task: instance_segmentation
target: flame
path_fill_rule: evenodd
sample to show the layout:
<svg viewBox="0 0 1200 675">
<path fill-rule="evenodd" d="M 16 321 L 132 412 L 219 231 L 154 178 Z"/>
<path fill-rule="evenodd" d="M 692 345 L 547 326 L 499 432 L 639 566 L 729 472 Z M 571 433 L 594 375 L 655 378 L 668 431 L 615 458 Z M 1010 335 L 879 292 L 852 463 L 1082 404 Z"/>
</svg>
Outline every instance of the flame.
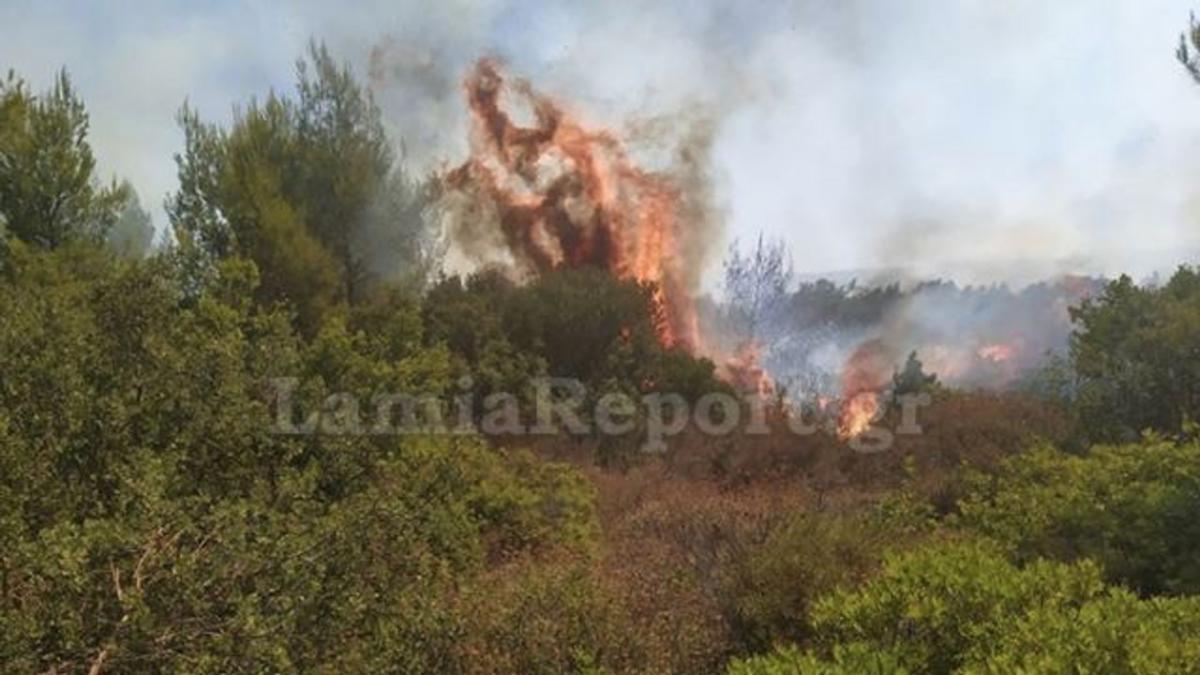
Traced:
<svg viewBox="0 0 1200 675">
<path fill-rule="evenodd" d="M 1001 363 L 1008 362 L 1016 356 L 1017 352 L 1017 348 L 1013 345 L 1001 343 L 984 345 L 977 350 L 977 355 L 981 359 L 995 363 Z"/>
<path fill-rule="evenodd" d="M 854 438 L 860 435 L 868 429 L 879 411 L 879 402 L 877 392 L 869 391 L 863 391 L 844 400 L 838 427 L 839 436 L 844 440 Z"/>
<path fill-rule="evenodd" d="M 763 399 L 767 399 L 774 393 L 775 387 L 774 382 L 761 364 L 762 352 L 762 347 L 757 341 L 750 341 L 739 346 L 735 355 L 725 360 L 721 374 L 723 378 L 730 383 L 739 391 L 745 393 L 752 393 Z"/>
<path fill-rule="evenodd" d="M 879 392 L 884 388 L 890 367 L 888 359 L 882 343 L 878 339 L 861 344 L 847 361 L 843 368 L 842 379 L 842 405 L 838 423 L 838 434 L 844 440 L 856 437 L 866 431 L 880 411 Z"/>
<path fill-rule="evenodd" d="M 505 243 L 519 263 L 536 273 L 559 267 L 597 266 L 618 276 L 656 285 L 655 298 L 664 318 L 659 336 L 663 344 L 698 353 L 701 348 L 697 316 L 680 267 L 681 197 L 678 187 L 665 177 L 634 166 L 620 140 L 609 130 L 588 128 L 523 80 L 507 82 L 496 61 L 483 58 L 468 75 L 464 84 L 474 124 L 469 160 L 443 177 L 445 186 L 471 195 L 494 207 Z M 533 126 L 518 126 L 501 102 L 526 103 L 534 116 Z"/>
</svg>

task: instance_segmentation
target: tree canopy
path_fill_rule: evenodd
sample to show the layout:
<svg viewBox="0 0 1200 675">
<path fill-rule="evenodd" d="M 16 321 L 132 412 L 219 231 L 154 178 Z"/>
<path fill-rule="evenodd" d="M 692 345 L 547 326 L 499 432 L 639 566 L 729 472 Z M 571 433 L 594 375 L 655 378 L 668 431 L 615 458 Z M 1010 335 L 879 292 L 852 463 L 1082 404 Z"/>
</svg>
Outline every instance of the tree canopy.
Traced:
<svg viewBox="0 0 1200 675">
<path fill-rule="evenodd" d="M 333 308 L 360 302 L 385 281 L 422 285 L 437 254 L 430 213 L 433 206 L 424 186 L 406 173 L 371 95 L 346 68 L 337 64 L 324 46 L 312 44 L 307 59 L 298 62 L 296 92 L 291 98 L 274 92 L 237 110 L 229 129 L 202 121 L 196 111 L 186 105 L 178 117 L 185 136 L 185 149 L 177 157 L 180 188 L 168 201 L 167 211 L 184 254 L 193 258 L 193 274 L 211 273 L 216 261 L 233 256 L 249 257 L 259 267 L 262 282 L 257 292 L 263 302 L 293 302 L 303 329 L 313 334 Z"/>
<path fill-rule="evenodd" d="M 66 72 L 60 73 L 51 89 L 41 94 L 33 94 L 24 82 L 11 71 L 0 83 L 0 222 L 9 235 L 28 244 L 46 248 L 55 248 L 73 241 L 102 241 L 118 218 L 129 196 L 128 187 L 116 184 L 102 186 L 95 175 L 96 161 L 88 141 L 89 117 Z"/>
</svg>

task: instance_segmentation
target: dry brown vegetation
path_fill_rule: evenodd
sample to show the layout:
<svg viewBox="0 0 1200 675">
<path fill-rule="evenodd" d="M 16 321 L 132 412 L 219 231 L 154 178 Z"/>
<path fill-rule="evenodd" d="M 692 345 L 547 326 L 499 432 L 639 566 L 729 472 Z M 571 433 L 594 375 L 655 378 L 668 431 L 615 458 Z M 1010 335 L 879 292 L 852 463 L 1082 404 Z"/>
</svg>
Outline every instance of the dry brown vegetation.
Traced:
<svg viewBox="0 0 1200 675">
<path fill-rule="evenodd" d="M 776 418 L 771 434 L 707 438 L 691 429 L 674 440 L 665 456 L 635 458 L 617 469 L 596 466 L 594 441 L 551 438 L 532 444 L 543 458 L 574 463 L 595 487 L 602 542 L 595 555 L 531 563 L 527 560 L 491 571 L 483 583 L 489 590 L 471 607 L 483 625 L 471 628 L 474 661 L 493 664 L 494 672 L 553 672 L 553 664 L 599 663 L 617 671 L 698 673 L 718 671 L 731 657 L 806 639 L 809 604 L 821 594 L 866 580 L 878 567 L 883 551 L 926 537 L 920 511 L 888 518 L 900 493 L 917 503 L 953 506 L 964 469 L 990 470 L 1037 439 L 1060 440 L 1068 429 L 1061 411 L 1021 394 L 942 392 L 921 415 L 922 435 L 898 436 L 894 449 L 876 454 L 859 454 L 831 434 L 793 435 Z M 600 653 L 585 656 L 559 652 L 565 644 L 601 645 Z"/>
</svg>

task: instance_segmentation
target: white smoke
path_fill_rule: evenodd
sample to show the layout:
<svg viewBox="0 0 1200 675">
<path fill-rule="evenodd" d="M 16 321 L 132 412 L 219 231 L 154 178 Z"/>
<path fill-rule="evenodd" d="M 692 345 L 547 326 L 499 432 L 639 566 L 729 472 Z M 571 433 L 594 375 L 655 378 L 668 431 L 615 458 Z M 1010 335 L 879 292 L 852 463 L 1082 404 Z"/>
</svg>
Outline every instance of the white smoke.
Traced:
<svg viewBox="0 0 1200 675">
<path fill-rule="evenodd" d="M 210 118 L 220 119 L 236 101 L 290 85 L 292 63 L 311 36 L 324 39 L 365 78 L 374 48 L 391 45 L 391 84 L 378 92 L 391 124 L 418 165 L 461 158 L 465 134 L 457 78 L 479 54 L 493 54 L 599 123 L 612 124 L 701 106 L 718 122 L 713 153 L 718 201 L 728 209 L 727 234 L 747 240 L 760 231 L 786 238 L 800 273 L 901 266 L 917 276 L 944 272 L 973 282 L 1064 271 L 1144 274 L 1195 256 L 1200 247 L 1193 180 L 1200 155 L 1200 91 L 1172 60 L 1192 0 L 1099 0 L 897 3 L 888 0 L 798 1 L 781 3 L 661 2 L 554 3 L 381 0 L 332 4 L 311 0 L 272 6 L 240 0 L 210 6 L 133 2 L 99 10 L 84 4 L 13 0 L 0 6 L 0 37 L 6 62 L 42 85 L 59 65 L 71 69 L 93 112 L 93 138 L 105 170 L 128 176 L 152 204 L 174 186 L 173 154 L 181 142 L 172 117 L 186 95 Z"/>
</svg>

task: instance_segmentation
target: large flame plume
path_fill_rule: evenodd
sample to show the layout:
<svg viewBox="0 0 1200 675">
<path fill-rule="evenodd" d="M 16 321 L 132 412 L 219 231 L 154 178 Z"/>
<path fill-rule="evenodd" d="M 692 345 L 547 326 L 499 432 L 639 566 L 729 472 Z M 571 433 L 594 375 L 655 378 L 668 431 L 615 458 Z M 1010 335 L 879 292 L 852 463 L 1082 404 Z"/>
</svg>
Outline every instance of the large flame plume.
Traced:
<svg viewBox="0 0 1200 675">
<path fill-rule="evenodd" d="M 519 266 L 535 274 L 560 266 L 597 266 L 621 277 L 654 284 L 663 318 L 661 337 L 664 344 L 697 353 L 702 347 L 682 247 L 685 209 L 680 187 L 668 177 L 635 166 L 621 140 L 610 130 L 589 128 L 570 115 L 562 106 L 518 79 L 507 79 L 496 61 L 483 58 L 469 73 L 464 84 L 474 126 L 469 160 L 445 176 L 446 187 L 467 195 L 474 208 L 487 212 L 471 214 L 496 220 L 505 246 Z M 513 120 L 512 106 L 525 105 L 532 114 L 532 124 L 524 127 Z"/>
</svg>

